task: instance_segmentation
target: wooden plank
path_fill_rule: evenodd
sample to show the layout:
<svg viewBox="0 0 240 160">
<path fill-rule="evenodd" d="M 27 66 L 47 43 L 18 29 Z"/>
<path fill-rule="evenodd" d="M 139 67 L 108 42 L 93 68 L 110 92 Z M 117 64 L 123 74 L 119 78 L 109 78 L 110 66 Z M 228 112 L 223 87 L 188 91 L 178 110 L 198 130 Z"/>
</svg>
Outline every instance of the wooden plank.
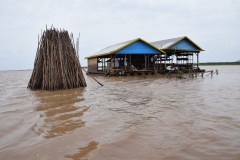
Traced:
<svg viewBox="0 0 240 160">
<path fill-rule="evenodd" d="M 186 58 L 177 58 L 177 60 L 183 60 L 188 61 L 190 59 Z"/>
<path fill-rule="evenodd" d="M 88 61 L 88 70 L 89 74 L 91 72 L 97 72 L 98 71 L 98 67 L 97 64 L 98 66 L 97 59 L 98 58 L 89 58 Z"/>
<path fill-rule="evenodd" d="M 178 53 L 175 55 L 180 56 L 193 56 L 193 53 Z"/>
</svg>

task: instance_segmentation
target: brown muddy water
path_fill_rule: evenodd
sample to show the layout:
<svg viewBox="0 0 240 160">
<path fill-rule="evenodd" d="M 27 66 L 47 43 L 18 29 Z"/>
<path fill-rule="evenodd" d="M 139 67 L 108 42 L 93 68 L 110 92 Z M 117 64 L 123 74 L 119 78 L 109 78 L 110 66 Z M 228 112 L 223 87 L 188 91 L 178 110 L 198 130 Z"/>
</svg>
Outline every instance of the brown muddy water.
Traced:
<svg viewBox="0 0 240 160">
<path fill-rule="evenodd" d="M 100 86 L 92 79 L 85 75 L 88 86 L 84 88 L 52 92 L 44 91 L 32 91 L 25 88 L 31 76 L 31 71 L 0 71 L 0 160 L 7 160 L 11 159 L 24 160 L 41 159 L 45 160 L 62 159 L 71 159 L 75 160 L 82 159 L 96 160 L 115 159 L 129 159 L 138 160 L 181 159 L 185 160 L 198 159 L 240 159 L 240 66 L 206 66 L 200 67 L 207 70 L 218 69 L 219 75 L 182 79 L 167 78 L 163 76 L 156 77 L 150 76 L 146 79 L 140 79 L 136 76 L 122 77 L 113 77 L 95 76 L 104 86 Z"/>
</svg>

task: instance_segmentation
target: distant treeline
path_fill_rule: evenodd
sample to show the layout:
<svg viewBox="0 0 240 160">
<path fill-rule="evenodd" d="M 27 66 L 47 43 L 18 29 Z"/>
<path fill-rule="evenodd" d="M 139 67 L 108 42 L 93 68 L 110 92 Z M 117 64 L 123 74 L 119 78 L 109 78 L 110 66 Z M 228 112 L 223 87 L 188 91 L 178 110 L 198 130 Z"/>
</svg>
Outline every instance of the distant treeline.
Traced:
<svg viewBox="0 0 240 160">
<path fill-rule="evenodd" d="M 204 63 L 199 63 L 199 65 L 240 65 L 240 62 L 206 62 Z"/>
</svg>

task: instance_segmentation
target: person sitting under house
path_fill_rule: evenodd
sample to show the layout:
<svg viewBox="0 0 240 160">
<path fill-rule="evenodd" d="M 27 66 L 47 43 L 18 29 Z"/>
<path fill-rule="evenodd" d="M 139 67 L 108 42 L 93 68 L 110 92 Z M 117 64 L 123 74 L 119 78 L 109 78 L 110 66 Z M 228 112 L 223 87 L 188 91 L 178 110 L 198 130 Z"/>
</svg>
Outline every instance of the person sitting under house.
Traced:
<svg viewBox="0 0 240 160">
<path fill-rule="evenodd" d="M 134 71 L 139 71 L 133 66 L 135 65 L 131 65 L 131 70 Z"/>
</svg>

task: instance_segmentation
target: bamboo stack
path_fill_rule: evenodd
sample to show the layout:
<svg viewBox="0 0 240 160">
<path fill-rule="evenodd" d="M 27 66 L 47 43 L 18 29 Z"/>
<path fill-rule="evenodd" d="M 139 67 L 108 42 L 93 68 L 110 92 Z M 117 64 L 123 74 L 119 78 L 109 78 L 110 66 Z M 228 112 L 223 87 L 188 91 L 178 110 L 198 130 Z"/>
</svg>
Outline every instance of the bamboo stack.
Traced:
<svg viewBox="0 0 240 160">
<path fill-rule="evenodd" d="M 82 71 L 81 65 L 79 61 L 78 49 L 79 43 L 79 38 L 77 38 L 76 48 L 75 46 L 72 32 L 69 36 L 68 31 L 54 28 L 51 27 L 50 29 L 46 29 L 43 33 L 40 40 L 38 40 L 38 46 L 33 70 L 32 75 L 28 84 L 28 88 L 35 90 L 38 89 L 54 91 L 55 90 L 68 89 L 82 87 L 86 87 L 87 85 L 84 77 Z"/>
</svg>

